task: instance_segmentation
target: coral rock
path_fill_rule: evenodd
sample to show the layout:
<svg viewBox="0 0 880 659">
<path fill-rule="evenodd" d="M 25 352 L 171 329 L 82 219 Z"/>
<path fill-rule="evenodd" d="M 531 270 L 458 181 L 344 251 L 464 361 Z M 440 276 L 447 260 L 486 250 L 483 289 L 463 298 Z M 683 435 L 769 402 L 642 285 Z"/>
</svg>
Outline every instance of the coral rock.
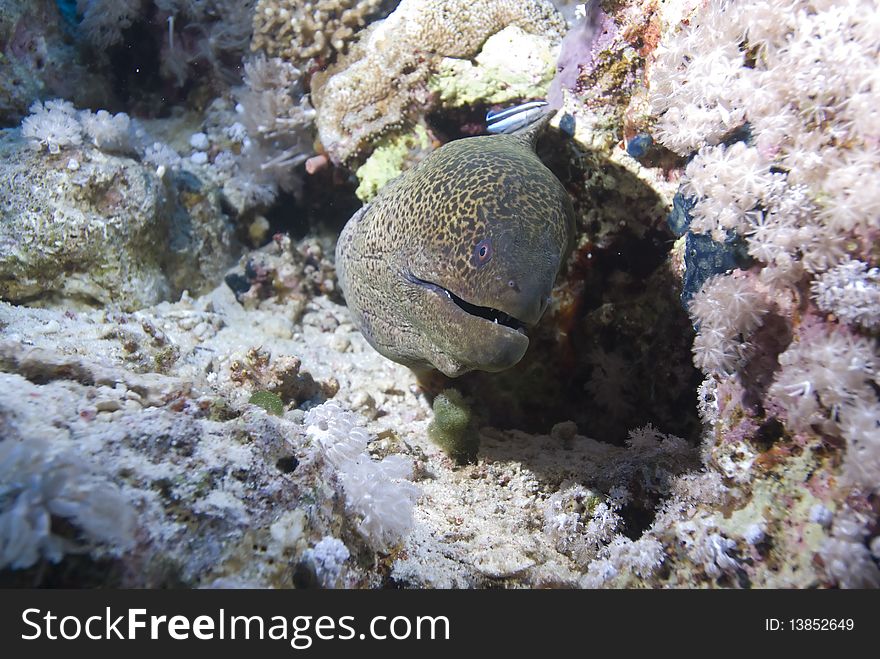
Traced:
<svg viewBox="0 0 880 659">
<path fill-rule="evenodd" d="M 427 79 L 437 70 L 443 57 L 466 59 L 476 55 L 487 39 L 512 24 L 530 33 L 560 40 L 565 29 L 565 22 L 548 1 L 538 0 L 515 2 L 508 0 L 487 0 L 443 2 L 403 0 L 396 11 L 364 32 L 348 54 L 329 70 L 313 79 L 313 99 L 318 112 L 317 125 L 321 141 L 334 162 L 347 163 L 362 157 L 376 139 L 386 133 L 403 126 L 435 102 Z"/>
<path fill-rule="evenodd" d="M 305 64 L 314 59 L 327 58 L 337 51 L 341 51 L 358 30 L 362 29 L 369 18 L 380 11 L 383 0 L 260 0 L 257 5 L 253 20 L 254 33 L 251 45 L 252 51 L 263 51 L 269 55 L 283 58 L 294 64 Z"/>
</svg>

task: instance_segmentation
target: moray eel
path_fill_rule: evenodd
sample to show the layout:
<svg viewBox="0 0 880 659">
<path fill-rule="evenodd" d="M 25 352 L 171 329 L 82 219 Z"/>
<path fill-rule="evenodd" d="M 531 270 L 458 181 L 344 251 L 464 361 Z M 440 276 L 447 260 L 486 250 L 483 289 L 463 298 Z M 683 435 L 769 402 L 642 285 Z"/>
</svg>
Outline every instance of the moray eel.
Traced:
<svg viewBox="0 0 880 659">
<path fill-rule="evenodd" d="M 550 117 L 546 111 L 540 119 L 515 133 L 472 137 L 446 143 L 413 168 L 387 185 L 372 202 L 358 210 L 342 230 L 336 249 L 336 273 L 354 321 L 367 340 L 381 355 L 417 370 L 433 367 L 453 378 L 472 370 L 498 372 L 518 363 L 530 344 L 526 331 L 538 322 L 548 305 L 554 281 L 569 252 L 575 226 L 570 199 L 558 180 L 534 153 L 535 139 Z M 519 127 L 506 116 L 501 118 L 505 126 Z"/>
</svg>

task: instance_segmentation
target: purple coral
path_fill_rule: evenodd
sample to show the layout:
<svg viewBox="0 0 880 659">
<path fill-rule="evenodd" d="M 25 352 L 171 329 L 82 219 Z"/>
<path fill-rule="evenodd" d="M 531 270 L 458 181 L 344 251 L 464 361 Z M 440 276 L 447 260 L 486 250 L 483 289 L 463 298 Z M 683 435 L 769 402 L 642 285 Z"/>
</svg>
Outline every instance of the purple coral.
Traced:
<svg viewBox="0 0 880 659">
<path fill-rule="evenodd" d="M 617 26 L 608 15 L 603 12 L 597 0 L 593 0 L 585 5 L 584 13 L 562 40 L 560 55 L 557 61 L 557 74 L 551 83 L 548 95 L 549 107 L 557 109 L 563 106 L 563 89 L 572 90 L 576 87 L 579 76 L 583 73 L 591 70 L 597 59 L 598 54 L 609 47 L 617 33 Z"/>
</svg>

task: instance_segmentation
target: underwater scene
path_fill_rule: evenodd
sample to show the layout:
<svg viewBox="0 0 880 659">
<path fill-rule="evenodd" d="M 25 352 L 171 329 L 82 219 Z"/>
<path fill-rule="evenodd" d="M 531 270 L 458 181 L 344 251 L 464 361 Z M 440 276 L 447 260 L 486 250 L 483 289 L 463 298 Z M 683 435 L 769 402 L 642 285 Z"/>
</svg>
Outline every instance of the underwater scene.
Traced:
<svg viewBox="0 0 880 659">
<path fill-rule="evenodd" d="M 0 0 L 0 587 L 135 588 L 877 588 L 880 580 L 880 2 L 872 0 Z"/>
</svg>

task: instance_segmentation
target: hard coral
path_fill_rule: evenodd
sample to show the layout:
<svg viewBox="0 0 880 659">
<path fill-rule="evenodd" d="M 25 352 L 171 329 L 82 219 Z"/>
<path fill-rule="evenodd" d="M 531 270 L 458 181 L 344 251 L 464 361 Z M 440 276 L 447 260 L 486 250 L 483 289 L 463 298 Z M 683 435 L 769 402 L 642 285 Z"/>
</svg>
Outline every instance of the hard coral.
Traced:
<svg viewBox="0 0 880 659">
<path fill-rule="evenodd" d="M 756 263 L 749 272 L 710 280 L 694 298 L 691 309 L 699 331 L 694 347 L 696 364 L 717 379 L 722 405 L 714 426 L 730 446 L 737 444 L 734 428 L 768 428 L 778 423 L 780 440 L 790 434 L 800 443 L 845 448 L 841 467 L 830 472 L 838 485 L 832 533 L 819 552 L 828 580 L 841 586 L 878 585 L 878 572 L 868 549 L 877 515 L 857 508 L 880 484 L 880 402 L 877 391 L 880 356 L 874 330 L 878 315 L 878 279 L 875 244 L 880 201 L 880 134 L 875 111 L 880 98 L 876 62 L 880 52 L 875 1 L 792 0 L 783 6 L 766 0 L 731 2 L 717 0 L 697 5 L 680 29 L 674 26 L 664 34 L 648 73 L 649 104 L 655 115 L 654 138 L 681 155 L 695 154 L 686 167 L 682 193 L 693 200 L 689 237 L 707 234 L 717 241 L 743 240 Z M 763 468 L 784 470 L 794 459 L 789 446 L 767 451 L 754 462 Z M 760 430 L 746 432 L 741 438 L 760 442 Z M 753 360 L 743 352 L 747 340 L 757 357 Z"/>
<path fill-rule="evenodd" d="M 279 57 L 297 66 L 305 65 L 316 59 L 328 59 L 335 53 L 343 50 L 346 44 L 384 4 L 384 0 L 259 0 L 253 19 L 253 36 L 250 48 L 256 52 L 263 52 L 272 57 Z"/>
<path fill-rule="evenodd" d="M 474 56 L 489 37 L 510 25 L 515 25 L 528 32 L 561 40 L 566 23 L 547 0 L 516 2 L 509 0 L 455 0 L 451 2 L 404 0 L 388 18 L 374 24 L 362 34 L 349 53 L 325 74 L 317 75 L 313 80 L 313 99 L 318 112 L 317 123 L 320 139 L 331 158 L 338 163 L 348 163 L 361 157 L 378 137 L 404 125 L 419 112 L 431 107 L 433 100 L 426 82 L 443 57 L 467 58 Z"/>
</svg>

